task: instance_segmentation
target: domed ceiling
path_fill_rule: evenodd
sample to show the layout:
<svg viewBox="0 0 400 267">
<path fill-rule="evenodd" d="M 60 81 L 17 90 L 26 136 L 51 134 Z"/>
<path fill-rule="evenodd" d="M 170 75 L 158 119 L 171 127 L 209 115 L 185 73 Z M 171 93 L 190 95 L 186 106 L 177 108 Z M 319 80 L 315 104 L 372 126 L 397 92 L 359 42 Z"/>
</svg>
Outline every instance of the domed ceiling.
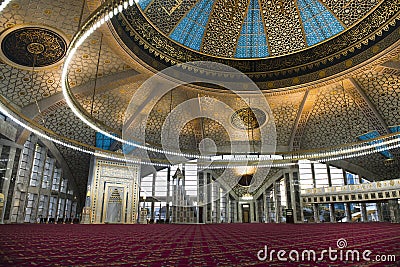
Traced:
<svg viewBox="0 0 400 267">
<path fill-rule="evenodd" d="M 111 20 L 114 34 L 121 46 L 134 58 L 140 58 L 141 64 L 145 63 L 153 70 L 161 70 L 174 64 L 196 61 L 211 61 L 226 64 L 246 74 L 263 90 L 287 88 L 315 82 L 344 73 L 356 66 L 360 66 L 392 45 L 397 39 L 397 34 L 399 5 L 397 0 L 302 0 L 290 1 L 268 0 L 151 0 L 137 0 L 135 4 Z"/>
<path fill-rule="evenodd" d="M 190 49 L 214 56 L 241 58 L 262 58 L 287 54 L 315 45 L 340 33 L 355 24 L 378 5 L 379 0 L 365 1 L 304 0 L 290 1 L 242 0 L 219 1 L 205 0 L 187 0 L 157 1 L 141 0 L 137 3 L 145 15 L 159 30 L 173 40 Z"/>
</svg>

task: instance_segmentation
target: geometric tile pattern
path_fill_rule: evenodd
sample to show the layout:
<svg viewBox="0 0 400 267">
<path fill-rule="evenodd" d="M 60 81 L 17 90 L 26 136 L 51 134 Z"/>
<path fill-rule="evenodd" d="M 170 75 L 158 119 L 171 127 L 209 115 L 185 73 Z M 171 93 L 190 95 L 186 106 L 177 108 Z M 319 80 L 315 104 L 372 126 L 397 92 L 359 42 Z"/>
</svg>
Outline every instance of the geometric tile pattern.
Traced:
<svg viewBox="0 0 400 267">
<path fill-rule="evenodd" d="M 136 1 L 136 2 L 140 7 L 142 10 L 145 10 L 152 0 L 138 0 L 140 1 Z"/>
<path fill-rule="evenodd" d="M 278 94 L 274 96 L 268 96 L 267 99 L 273 114 L 276 127 L 277 137 L 277 145 L 282 146 L 287 146 L 289 143 L 290 136 L 294 126 L 298 112 L 304 96 L 305 91 L 298 92 L 289 94 Z"/>
<path fill-rule="evenodd" d="M 222 0 L 216 0 L 213 11 L 210 16 L 209 21 L 207 25 L 206 30 L 201 48 L 201 51 L 207 54 L 217 55 L 224 57 L 233 57 L 236 45 L 239 38 L 241 28 L 245 17 L 249 0 L 226 1 Z"/>
<path fill-rule="evenodd" d="M 108 126 L 117 131 L 121 131 L 125 114 L 125 111 L 134 92 L 128 89 L 138 85 L 134 83 L 125 86 L 121 86 L 114 89 L 108 91 L 95 94 L 93 106 L 93 111 L 92 108 L 92 93 L 90 93 L 86 96 L 79 99 L 80 105 L 90 114 L 95 118 L 99 120 Z"/>
<path fill-rule="evenodd" d="M 145 11 L 146 16 L 154 23 L 154 25 L 164 33 L 168 35 L 172 31 L 174 27 L 184 16 L 193 6 L 196 2 L 196 0 L 178 0 L 180 1 L 172 0 L 153 0 L 147 7 Z"/>
<path fill-rule="evenodd" d="M 387 126 L 391 126 L 400 125 L 400 77 L 398 76 L 371 71 L 367 73 L 362 74 L 356 77 L 357 82 L 358 82 L 379 113 L 381 114 Z"/>
<path fill-rule="evenodd" d="M 296 51 L 306 47 L 306 43 L 303 32 L 301 21 L 294 1 L 287 1 L 274 0 L 270 1 L 262 1 L 261 6 L 262 4 L 263 15 L 265 23 L 270 51 L 271 56 L 284 54 Z"/>
<path fill-rule="evenodd" d="M 180 22 L 171 33 L 170 36 L 172 39 L 188 47 L 199 51 L 201 46 L 205 29 L 213 3 L 213 1 L 209 0 L 202 0 L 197 3 L 187 14 Z"/>
<path fill-rule="evenodd" d="M 94 146 L 95 136 L 95 131 L 89 127 L 76 116 L 75 115 L 70 108 L 66 104 L 63 100 L 54 110 L 48 109 L 44 115 L 36 118 L 36 121 L 41 122 L 47 128 L 55 132 L 56 133 L 71 139 Z"/>
<path fill-rule="evenodd" d="M 127 69 L 127 65 L 120 58 L 115 56 L 115 54 L 104 38 L 102 38 L 101 33 L 95 32 L 88 38 L 86 40 L 76 52 L 69 66 L 69 74 L 68 76 L 71 87 L 82 85 L 96 78 L 96 74 L 97 62 L 99 62 L 97 78 L 99 78 L 123 71 Z M 101 46 L 100 59 L 99 58 L 99 52 Z"/>
<path fill-rule="evenodd" d="M 62 0 L 58 1 L 46 0 L 41 1 L 31 0 L 19 0 L 11 2 L 0 14 L 0 27 L 5 29 L 16 25 L 27 24 L 46 25 L 50 25 L 54 28 L 61 29 L 68 39 L 70 40 L 76 32 L 78 28 L 79 17 L 82 7 L 82 2 L 78 1 Z M 84 19 L 89 13 L 85 8 Z"/>
<path fill-rule="evenodd" d="M 321 2 L 334 13 L 337 18 L 347 26 L 351 25 L 355 23 L 362 18 L 383 0 L 370 0 L 366 1 L 354 0 L 323 0 L 319 2 Z"/>
<path fill-rule="evenodd" d="M 308 149 L 339 145 L 352 142 L 357 141 L 356 137 L 369 131 L 374 130 L 372 125 L 355 103 L 348 93 L 345 93 L 343 89 L 339 84 L 337 86 L 329 88 L 321 88 L 313 107 L 313 109 L 307 122 L 304 132 L 301 144 L 301 149 Z"/>
</svg>

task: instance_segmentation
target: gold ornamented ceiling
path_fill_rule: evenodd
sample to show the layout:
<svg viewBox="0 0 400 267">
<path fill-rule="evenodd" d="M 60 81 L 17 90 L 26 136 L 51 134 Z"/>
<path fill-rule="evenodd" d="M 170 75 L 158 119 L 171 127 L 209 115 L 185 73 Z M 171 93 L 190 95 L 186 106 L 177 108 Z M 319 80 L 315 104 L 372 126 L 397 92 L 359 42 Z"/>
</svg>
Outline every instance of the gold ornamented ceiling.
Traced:
<svg viewBox="0 0 400 267">
<path fill-rule="evenodd" d="M 400 4 L 398 0 L 376 1 L 319 1 L 340 23 L 344 30 L 316 44 L 308 45 L 304 22 L 295 12 L 300 12 L 300 1 L 258 1 L 259 17 L 267 37 L 266 42 L 259 42 L 260 54 L 267 47 L 268 56 L 259 59 L 235 57 L 243 31 L 232 27 L 255 25 L 246 22 L 249 12 L 258 8 L 254 1 L 227 1 L 217 7 L 217 0 L 210 12 L 213 22 L 206 19 L 204 37 L 199 52 L 169 37 L 176 27 L 200 1 L 163 1 L 169 5 L 160 6 L 161 2 L 154 0 L 145 8 L 135 6 L 131 10 L 97 31 L 80 47 L 69 69 L 69 81 L 82 107 L 97 120 L 117 132 L 121 132 L 123 116 L 133 94 L 149 75 L 144 69 L 162 69 L 173 64 L 195 60 L 209 60 L 225 63 L 247 73 L 264 92 L 271 109 L 276 126 L 278 152 L 293 149 L 311 149 L 357 141 L 359 136 L 375 130 L 400 125 L 400 87 L 399 32 L 398 21 Z M 64 103 L 60 86 L 61 64 L 44 70 L 38 69 L 34 72 L 8 63 L 3 59 L 0 63 L 0 94 L 7 99 L 25 115 L 59 134 L 90 145 L 95 145 L 95 132 L 79 121 Z M 77 31 L 83 1 L 56 1 L 14 0 L 0 15 L 1 32 L 31 25 L 52 29 L 63 34 L 67 43 Z M 196 151 L 202 138 L 212 138 L 219 146 L 228 146 L 227 133 L 220 123 L 206 119 L 202 121 L 198 119 L 190 122 L 179 132 L 181 145 Z M 196 86 L 196 90 L 189 87 L 174 90 L 173 109 L 179 102 L 205 95 L 225 101 L 236 111 L 247 107 L 228 92 Z M 376 175 L 373 179 L 390 179 L 398 173 L 398 165 L 389 165 L 382 154 L 377 154 L 345 161 L 367 170 Z M 145 123 L 147 141 L 156 144 L 160 142 L 160 130 L 170 110 L 170 98 L 166 94 L 150 112 L 150 120 Z M 77 179 L 81 191 L 84 195 L 89 160 L 87 156 L 64 147 L 58 147 Z M 227 39 L 225 30 L 236 35 L 237 41 L 229 40 L 226 47 L 218 38 L 218 27 Z M 346 84 L 351 79 L 362 94 L 361 100 L 355 98 Z M 288 38 L 281 33 L 289 27 L 294 31 Z M 235 22 L 219 28 L 218 23 L 223 23 L 229 19 Z M 83 21 L 91 11 L 85 5 Z M 226 10 L 222 19 L 214 17 L 222 10 Z M 292 26 L 286 25 L 285 19 L 291 19 Z M 271 19 L 275 13 L 279 20 Z M 284 42 L 290 47 L 279 46 Z M 222 43 L 224 48 L 217 52 Z M 202 47 L 209 49 L 206 54 Z M 247 6 L 239 9 L 239 4 Z"/>
<path fill-rule="evenodd" d="M 142 58 L 145 63 L 158 70 L 178 63 L 194 61 L 216 61 L 233 67 L 247 74 L 264 90 L 287 88 L 326 80 L 347 72 L 355 66 L 361 66 L 367 61 L 397 41 L 398 31 L 399 5 L 398 0 L 370 1 L 299 0 L 295 1 L 262 0 L 174 1 L 169 1 L 163 8 L 159 7 L 161 0 L 148 1 L 144 0 L 120 14 L 117 19 L 113 18 L 112 23 L 120 44 Z"/>
</svg>

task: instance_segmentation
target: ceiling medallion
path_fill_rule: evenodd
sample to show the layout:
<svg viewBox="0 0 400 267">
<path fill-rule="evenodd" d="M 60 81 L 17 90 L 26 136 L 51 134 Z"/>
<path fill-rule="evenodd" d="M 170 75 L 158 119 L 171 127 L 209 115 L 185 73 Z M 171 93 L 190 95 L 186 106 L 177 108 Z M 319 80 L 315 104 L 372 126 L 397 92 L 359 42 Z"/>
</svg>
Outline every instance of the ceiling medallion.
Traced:
<svg viewBox="0 0 400 267">
<path fill-rule="evenodd" d="M 0 56 L 5 62 L 13 66 L 24 69 L 30 69 L 34 66 L 37 69 L 47 68 L 60 62 L 65 55 L 67 47 L 66 38 L 60 33 L 53 29 L 46 28 L 42 26 L 17 26 L 6 31 L 0 36 L 1 44 L 1 51 Z"/>
<path fill-rule="evenodd" d="M 242 176 L 241 175 L 240 181 L 239 179 L 238 184 L 245 187 L 249 187 L 250 186 L 252 182 L 253 176 L 252 174 L 246 174 Z"/>
<path fill-rule="evenodd" d="M 261 110 L 257 108 L 251 108 L 247 107 L 249 108 L 243 108 L 236 111 L 231 117 L 231 122 L 234 127 L 238 129 L 245 130 L 249 130 L 256 129 L 263 125 L 266 121 L 267 120 L 267 116 L 264 111 Z"/>
</svg>

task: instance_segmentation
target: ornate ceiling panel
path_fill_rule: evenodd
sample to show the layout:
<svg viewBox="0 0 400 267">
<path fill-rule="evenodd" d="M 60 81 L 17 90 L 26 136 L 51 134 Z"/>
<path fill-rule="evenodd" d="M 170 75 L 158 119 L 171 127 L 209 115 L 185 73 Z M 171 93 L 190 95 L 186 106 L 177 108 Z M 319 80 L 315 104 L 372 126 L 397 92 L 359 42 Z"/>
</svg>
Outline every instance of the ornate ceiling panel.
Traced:
<svg viewBox="0 0 400 267">
<path fill-rule="evenodd" d="M 280 55 L 296 51 L 306 47 L 306 43 L 304 39 L 302 25 L 301 26 L 300 16 L 294 1 L 285 1 L 274 0 L 270 1 L 262 1 L 263 16 L 265 21 L 265 26 L 267 30 L 268 41 L 270 45 L 270 49 L 271 55 Z"/>
<path fill-rule="evenodd" d="M 288 94 L 280 94 L 273 96 L 266 97 L 273 113 L 276 126 L 277 136 L 277 145 L 284 146 L 288 146 L 290 138 L 295 122 L 299 108 L 305 93 L 305 91 Z"/>
<path fill-rule="evenodd" d="M 69 40 L 78 29 L 79 16 L 82 8 L 82 1 L 13 1 L 0 16 L 0 23 L 10 31 L 14 29 L 20 29 L 21 25 L 27 26 L 32 25 L 40 25 L 38 27 L 50 32 L 54 29 L 64 34 Z M 38 69 L 32 74 L 31 69 L 25 70 L 21 70 L 6 64 L 0 63 L 3 66 L 0 70 L 0 81 L 1 93 L 16 104 L 23 107 L 52 95 L 61 91 L 60 79 L 61 75 L 61 65 L 52 66 L 45 71 Z M 78 52 L 72 64 L 69 79 L 72 87 L 85 83 L 95 78 L 96 68 L 98 56 L 100 39 L 100 34 L 94 34 L 82 47 Z M 103 41 L 99 65 L 99 77 L 122 71 L 128 68 L 124 62 L 116 57 L 107 43 Z M 84 9 L 84 19 L 87 14 L 87 9 Z M 46 26 L 41 25 L 51 25 L 51 30 Z"/>
<path fill-rule="evenodd" d="M 298 0 L 297 2 L 301 19 L 304 26 L 304 32 L 306 37 L 307 45 L 311 46 L 318 43 L 323 41 L 343 31 L 344 28 L 338 19 L 323 5 L 317 0 Z"/>
<path fill-rule="evenodd" d="M 213 5 L 210 12 L 201 11 L 191 12 L 199 6 L 210 8 L 203 0 L 197 2 L 186 14 L 175 29 L 179 29 L 179 33 L 174 32 L 168 36 L 154 26 L 153 22 L 135 5 L 111 20 L 112 24 L 120 39 L 118 40 L 125 49 L 129 49 L 145 63 L 158 70 L 181 62 L 198 61 L 216 61 L 233 67 L 249 75 L 263 90 L 292 88 L 310 82 L 315 83 L 320 80 L 324 80 L 339 73 L 349 72 L 352 67 L 362 64 L 376 56 L 383 50 L 398 41 L 397 35 L 399 6 L 397 0 L 389 0 L 376 2 L 360 13 L 357 20 L 349 26 L 345 25 L 324 2 L 318 0 L 286 1 L 258 1 L 261 16 L 257 16 L 255 0 L 246 0 L 248 5 L 238 38 L 237 32 L 219 26 L 220 34 L 213 39 L 215 46 L 212 51 L 223 51 L 221 55 L 208 53 L 202 51 L 209 27 L 214 16 L 222 16 L 216 10 L 217 4 Z M 256 59 L 245 59 L 243 55 L 257 55 L 260 49 L 264 51 L 268 50 L 268 56 Z M 226 50 L 225 45 L 229 46 L 235 38 L 237 42 L 233 51 Z M 345 5 L 339 5 L 350 17 L 352 11 Z M 237 5 L 238 11 L 240 1 L 227 1 L 226 4 Z M 225 42 L 220 42 L 218 38 L 232 34 Z M 261 17 L 264 26 L 258 25 Z M 274 49 L 270 42 L 277 42 Z M 272 54 L 278 49 L 284 52 Z M 233 8 L 231 14 L 237 12 Z M 145 9 L 151 8 L 151 3 Z M 249 22 L 248 16 L 253 17 Z M 265 35 L 266 43 L 262 40 Z M 276 27 L 266 26 L 272 24 Z M 352 5 L 356 2 L 350 1 Z M 297 33 L 292 31 L 297 29 Z"/>
<path fill-rule="evenodd" d="M 225 147 L 231 145 L 231 142 L 229 142 L 230 138 L 227 131 L 226 130 L 222 124 L 214 120 L 209 119 L 205 119 L 200 122 L 203 129 L 203 138 L 207 138 L 213 140 L 218 149 L 219 148 Z M 223 151 L 219 151 L 217 152 L 221 152 Z"/>
<path fill-rule="evenodd" d="M 259 0 L 251 0 L 248 7 L 247 14 L 243 23 L 240 36 L 236 48 L 235 57 L 240 58 L 261 58 L 269 56 L 267 40 L 262 13 L 259 4 Z"/>
<path fill-rule="evenodd" d="M 204 34 L 205 29 L 214 1 L 210 0 L 200 0 L 175 27 L 169 36 L 174 40 L 192 49 L 199 51 L 201 46 Z M 199 21 L 199 16 L 201 18 Z"/>
<path fill-rule="evenodd" d="M 129 68 L 119 57 L 116 57 L 111 48 L 103 38 L 101 33 L 96 33 L 86 40 L 86 41 L 77 52 L 73 60 L 70 65 L 68 78 L 71 86 L 72 87 L 87 83 L 87 82 L 96 78 L 96 71 L 97 73 L 97 77 L 102 77 L 123 71 Z M 98 70 L 96 69 L 98 64 Z"/>
<path fill-rule="evenodd" d="M 369 12 L 378 4 L 384 0 L 370 0 L 366 1 L 362 0 L 322 0 L 321 2 L 329 8 L 335 15 L 339 20 L 347 26 L 351 25 L 355 23 L 363 17 Z"/>
<path fill-rule="evenodd" d="M 14 27 L 5 32 L 1 36 L 1 52 L 4 56 L 4 60 L 10 60 L 14 64 L 23 68 L 34 68 L 39 69 L 56 64 L 64 57 L 67 47 L 66 39 L 58 33 L 53 30 L 42 27 L 32 26 L 28 26 L 24 27 Z"/>
<path fill-rule="evenodd" d="M 339 84 L 333 87 L 321 88 L 317 99 L 314 104 L 313 109 L 307 122 L 301 142 L 301 149 L 308 149 L 339 145 L 357 141 L 356 137 L 364 133 L 374 130 L 367 119 L 362 112 L 354 102 L 350 95 L 344 93 L 343 89 Z"/>
<path fill-rule="evenodd" d="M 17 69 L 4 63 L 0 63 L 0 83 L 1 93 L 7 98 L 17 105 L 22 107 L 41 99 L 48 97 L 57 92 L 61 91 L 59 80 L 61 69 L 60 65 L 52 70 L 42 71 L 33 73 L 33 81 L 32 78 L 32 73 L 29 71 Z"/>
<path fill-rule="evenodd" d="M 94 140 L 95 132 L 77 117 L 74 114 L 70 108 L 66 104 L 64 100 L 57 103 L 48 109 L 42 112 L 41 115 L 36 117 L 35 120 L 39 122 L 49 129 L 62 136 L 90 145 L 94 145 L 95 144 Z"/>
<path fill-rule="evenodd" d="M 380 73 L 372 71 L 358 76 L 356 79 L 376 108 L 383 117 L 385 121 L 388 126 L 393 126 L 400 125 L 400 77 L 398 76 Z"/>
<path fill-rule="evenodd" d="M 175 26 L 190 9 L 195 4 L 196 0 L 178 0 L 180 1 L 172 0 L 153 0 L 149 6 L 145 9 L 145 13 L 148 18 L 154 23 L 154 25 L 164 33 L 168 35 L 172 31 Z"/>
<path fill-rule="evenodd" d="M 88 176 L 89 172 L 90 160 L 90 155 L 70 149 L 60 145 L 55 144 L 57 148 L 60 152 L 65 160 L 71 171 L 81 196 L 85 196 L 86 195 Z"/>
<path fill-rule="evenodd" d="M 379 4 L 378 0 L 368 1 L 361 1 L 300 0 L 296 1 L 264 0 L 220 0 L 216 1 L 204 0 L 182 0 L 178 1 L 170 0 L 166 1 L 156 0 L 154 1 L 138 1 L 138 5 L 148 19 L 159 31 L 187 47 L 206 54 L 220 57 L 255 58 L 261 58 L 269 56 L 283 55 L 297 51 L 321 42 L 343 31 L 365 17 L 365 15 Z"/>
<path fill-rule="evenodd" d="M 0 25 L 5 28 L 9 28 L 14 26 L 23 24 L 46 25 L 50 25 L 54 28 L 62 30 L 68 39 L 71 39 L 72 37 L 78 29 L 79 17 L 82 7 L 82 1 L 74 0 L 75 1 L 63 0 L 57 1 L 45 0 L 41 1 L 31 0 L 19 0 L 15 1 L 12 1 L 0 15 Z M 86 9 L 84 13 L 84 19 L 88 14 Z"/>
<path fill-rule="evenodd" d="M 205 54 L 215 55 L 225 57 L 233 57 L 236 44 L 239 38 L 239 34 L 245 17 L 249 0 L 235 0 L 237 1 L 216 0 L 213 11 L 210 16 L 206 29 L 201 49 Z"/>
<path fill-rule="evenodd" d="M 80 105 L 90 114 L 96 119 L 102 122 L 107 126 L 113 129 L 117 132 L 121 132 L 122 128 L 126 111 L 127 108 L 135 91 L 139 86 L 139 84 L 134 82 L 127 85 L 115 88 L 109 88 L 108 91 L 95 94 L 94 98 L 93 107 L 92 105 L 93 97 L 92 93 L 88 94 L 84 97 L 80 98 L 79 101 Z"/>
<path fill-rule="evenodd" d="M 348 159 L 346 160 L 367 170 L 373 173 L 375 173 L 379 180 L 393 179 L 399 177 L 400 166 L 394 162 L 388 162 L 386 158 L 380 153 L 371 154 L 366 156 L 355 158 Z"/>
</svg>

